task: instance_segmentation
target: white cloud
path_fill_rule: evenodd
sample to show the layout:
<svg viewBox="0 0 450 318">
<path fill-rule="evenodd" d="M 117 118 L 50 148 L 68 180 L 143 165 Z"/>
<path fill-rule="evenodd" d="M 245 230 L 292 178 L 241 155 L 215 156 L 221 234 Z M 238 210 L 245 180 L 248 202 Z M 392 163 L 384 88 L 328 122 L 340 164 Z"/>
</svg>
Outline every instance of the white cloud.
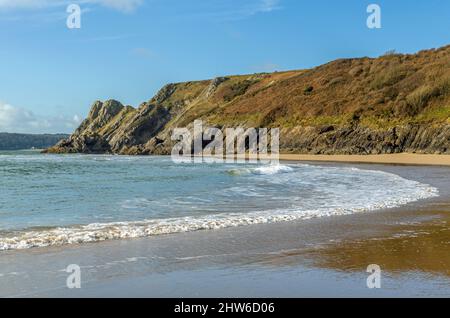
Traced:
<svg viewBox="0 0 450 318">
<path fill-rule="evenodd" d="M 253 67 L 254 71 L 259 72 L 274 72 L 280 69 L 280 66 L 277 64 L 268 62 L 260 65 L 257 65 Z"/>
<path fill-rule="evenodd" d="M 80 40 L 83 42 L 92 42 L 109 41 L 113 41 L 125 39 L 132 37 L 132 35 L 107 35 L 105 36 L 100 36 L 87 38 Z"/>
<path fill-rule="evenodd" d="M 208 16 L 223 20 L 230 20 L 246 18 L 261 13 L 268 13 L 276 10 L 281 9 L 281 0 L 249 0 L 236 2 L 227 0 L 206 0 L 199 4 L 196 10 L 198 15 L 203 16 Z M 0 12 L 6 10 L 22 10 L 26 9 L 31 10 L 46 9 L 65 6 L 74 3 L 78 4 L 85 10 L 83 6 L 100 6 L 125 13 L 129 13 L 134 11 L 140 6 L 144 4 L 145 0 L 0 0 Z M 163 4 L 166 0 L 158 0 Z"/>
<path fill-rule="evenodd" d="M 216 21 L 232 21 L 250 18 L 256 15 L 270 13 L 277 10 L 282 9 L 281 0 L 248 0 L 244 1 L 216 0 L 207 0 L 199 3 L 195 8 L 195 12 L 189 15 L 190 18 L 200 19 L 212 19 Z M 190 8 L 185 10 L 192 9 Z"/>
<path fill-rule="evenodd" d="M 257 11 L 262 12 L 270 12 L 276 10 L 280 8 L 279 6 L 280 0 L 261 0 Z"/>
<path fill-rule="evenodd" d="M 20 107 L 16 107 L 9 104 L 0 102 L 0 132 L 23 133 L 71 133 L 82 122 L 78 115 L 73 116 L 73 118 L 68 118 L 63 116 L 51 117 L 47 117 L 39 116 L 30 111 Z"/>
<path fill-rule="evenodd" d="M 92 0 L 92 2 L 96 2 L 106 7 L 108 7 L 119 11 L 126 12 L 132 12 L 136 10 L 139 6 L 143 4 L 143 0 Z"/>
<path fill-rule="evenodd" d="M 254 15 L 261 13 L 268 13 L 277 10 L 281 8 L 280 4 L 281 0 L 257 0 L 252 2 L 249 6 L 245 7 L 241 10 L 243 15 L 251 16 Z"/>
<path fill-rule="evenodd" d="M 147 48 L 139 47 L 140 48 L 135 48 L 131 50 L 131 54 L 134 56 L 147 59 L 152 58 L 153 58 L 156 56 L 153 51 Z"/>
<path fill-rule="evenodd" d="M 39 9 L 43 8 L 59 6 L 63 5 L 68 4 L 68 0 L 0 0 L 0 9 Z"/>
<path fill-rule="evenodd" d="M 143 4 L 144 0 L 0 0 L 0 9 L 13 10 L 26 9 L 30 10 L 35 9 L 44 9 L 52 7 L 66 6 L 72 3 L 80 4 L 81 5 L 86 4 L 95 5 L 99 5 L 119 11 L 128 13 L 136 10 L 139 6 Z"/>
</svg>

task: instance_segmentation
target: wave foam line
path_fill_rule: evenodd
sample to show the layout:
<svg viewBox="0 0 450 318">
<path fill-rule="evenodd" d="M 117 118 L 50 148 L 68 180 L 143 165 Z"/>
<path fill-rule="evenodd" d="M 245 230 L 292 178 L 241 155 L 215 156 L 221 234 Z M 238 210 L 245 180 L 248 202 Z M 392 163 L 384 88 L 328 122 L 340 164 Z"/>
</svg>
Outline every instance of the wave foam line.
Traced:
<svg viewBox="0 0 450 318">
<path fill-rule="evenodd" d="M 258 175 L 275 175 L 273 174 L 292 172 L 294 169 L 291 167 L 285 165 L 275 164 L 273 165 L 267 165 L 255 168 L 250 168 L 232 169 L 227 171 L 228 174 L 235 175 L 255 174 Z"/>
<path fill-rule="evenodd" d="M 298 211 L 292 210 L 255 212 L 243 214 L 220 214 L 197 218 L 191 217 L 147 220 L 131 222 L 97 223 L 82 226 L 62 228 L 57 228 L 41 231 L 32 231 L 24 232 L 17 236 L 0 238 L 0 250 L 26 249 L 36 247 L 59 246 L 69 244 L 78 244 L 130 238 L 138 238 L 203 230 L 212 230 L 258 224 L 303 220 L 320 217 L 344 215 L 381 209 L 397 207 L 415 201 L 437 196 L 438 190 L 432 187 L 423 185 L 415 197 L 392 198 L 384 202 L 363 207 L 357 207 L 350 209 L 338 209 Z"/>
</svg>

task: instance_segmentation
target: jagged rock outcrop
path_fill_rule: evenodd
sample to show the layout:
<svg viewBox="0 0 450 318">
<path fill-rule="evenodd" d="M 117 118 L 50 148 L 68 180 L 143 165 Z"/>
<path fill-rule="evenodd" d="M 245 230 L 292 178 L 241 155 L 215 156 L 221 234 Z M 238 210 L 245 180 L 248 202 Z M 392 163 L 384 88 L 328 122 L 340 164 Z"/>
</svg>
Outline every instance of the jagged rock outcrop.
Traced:
<svg viewBox="0 0 450 318">
<path fill-rule="evenodd" d="M 170 154 L 174 142 L 170 138 L 174 127 L 191 127 L 194 120 L 202 119 L 205 125 L 222 128 L 229 127 L 280 127 L 280 147 L 282 152 L 324 154 L 374 154 L 408 152 L 450 154 L 450 46 L 409 55 L 392 54 L 376 58 L 342 59 L 308 70 L 221 77 L 212 80 L 189 82 L 165 85 L 150 101 L 141 104 L 138 108 L 123 105 L 117 101 L 95 102 L 87 118 L 69 138 L 48 149 L 47 152 L 60 153 Z"/>
<path fill-rule="evenodd" d="M 206 89 L 205 96 L 207 98 L 211 97 L 215 92 L 219 86 L 221 84 L 227 80 L 229 79 L 226 77 L 218 77 L 214 79 L 213 79 Z"/>
</svg>

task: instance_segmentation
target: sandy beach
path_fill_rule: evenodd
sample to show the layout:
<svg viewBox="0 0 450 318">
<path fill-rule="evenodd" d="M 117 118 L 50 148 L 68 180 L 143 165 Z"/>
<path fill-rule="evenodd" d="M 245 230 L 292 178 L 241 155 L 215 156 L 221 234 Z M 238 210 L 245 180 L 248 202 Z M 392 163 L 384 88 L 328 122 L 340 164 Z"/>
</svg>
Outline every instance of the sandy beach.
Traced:
<svg viewBox="0 0 450 318">
<path fill-rule="evenodd" d="M 433 185 L 440 190 L 440 196 L 397 208 L 350 215 L 320 218 L 300 221 L 247 226 L 210 231 L 201 231 L 128 240 L 108 241 L 98 243 L 2 252 L 0 259 L 0 296 L 7 297 L 209 297 L 430 297 L 448 297 L 450 293 L 450 260 L 448 252 L 450 244 L 450 170 L 446 167 L 427 167 L 368 164 L 352 164 L 320 163 L 321 165 L 346 166 L 386 171 Z M 64 269 L 70 264 L 79 264 L 82 271 L 82 289 L 68 289 L 65 284 L 68 275 Z M 368 289 L 366 285 L 368 264 L 378 264 L 382 270 L 382 289 Z"/>
<path fill-rule="evenodd" d="M 0 21 L 4 46 L 0 51 L 0 66 L 4 79 L 0 93 L 0 298 L 145 298 L 148 310 L 203 315 L 219 313 L 283 313 L 291 310 L 304 311 L 301 298 L 433 298 L 450 298 L 450 5 L 450 0 L 415 3 L 404 1 L 310 1 L 266 0 L 227 1 L 79 0 L 0 0 Z M 277 298 L 286 298 L 290 306 L 277 307 Z M 351 308 L 339 299 L 337 307 Z M 315 309 L 323 307 L 307 299 Z"/>
<path fill-rule="evenodd" d="M 444 166 L 450 166 L 450 155 L 425 154 L 398 153 L 400 154 L 361 155 L 313 155 L 291 154 L 280 154 L 280 160 L 299 161 L 324 162 L 336 162 L 359 163 L 395 164 L 410 165 L 421 165 Z"/>
</svg>

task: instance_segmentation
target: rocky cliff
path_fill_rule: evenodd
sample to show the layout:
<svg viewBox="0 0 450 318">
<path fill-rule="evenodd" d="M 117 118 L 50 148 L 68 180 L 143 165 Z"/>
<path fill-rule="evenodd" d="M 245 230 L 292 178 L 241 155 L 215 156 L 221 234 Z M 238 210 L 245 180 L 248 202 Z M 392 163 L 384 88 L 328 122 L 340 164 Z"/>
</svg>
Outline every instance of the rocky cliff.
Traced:
<svg viewBox="0 0 450 318">
<path fill-rule="evenodd" d="M 376 154 L 406 152 L 450 154 L 450 46 L 409 55 L 390 54 L 374 59 L 368 58 L 342 59 L 308 70 L 268 73 L 222 77 L 210 80 L 180 83 L 166 85 L 150 100 L 141 104 L 138 108 L 123 105 L 117 101 L 95 102 L 88 116 L 80 126 L 70 137 L 46 151 L 56 153 L 170 154 L 173 143 L 170 138 L 173 129 L 177 127 L 191 127 L 194 119 L 202 119 L 205 124 L 221 128 L 230 127 L 280 127 L 280 150 L 286 153 L 339 154 Z"/>
</svg>

